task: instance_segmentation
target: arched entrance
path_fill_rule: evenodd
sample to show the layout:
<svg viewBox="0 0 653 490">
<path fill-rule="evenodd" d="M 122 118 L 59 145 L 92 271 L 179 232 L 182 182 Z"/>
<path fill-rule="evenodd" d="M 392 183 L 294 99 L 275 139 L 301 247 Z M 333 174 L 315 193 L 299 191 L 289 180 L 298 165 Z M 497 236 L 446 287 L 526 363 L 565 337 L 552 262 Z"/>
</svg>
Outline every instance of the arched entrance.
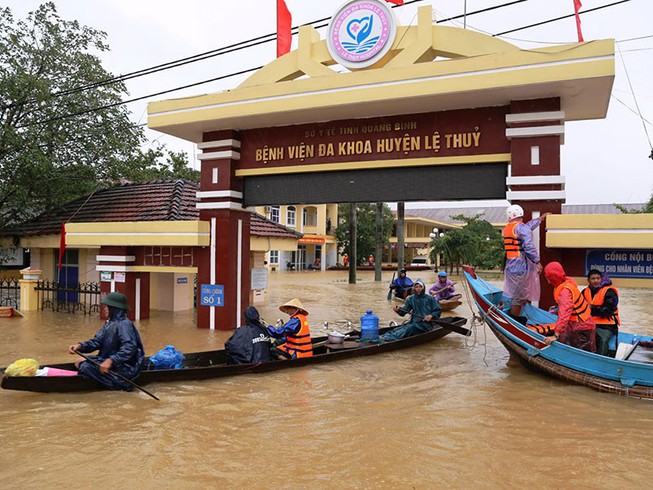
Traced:
<svg viewBox="0 0 653 490">
<path fill-rule="evenodd" d="M 394 26 L 390 20 L 379 19 L 397 32 L 388 50 L 367 67 L 338 59 L 353 70 L 343 74 L 331 69 L 339 55 L 333 50 L 334 28 L 326 42 L 311 26 L 300 27 L 298 49 L 268 64 L 235 89 L 227 92 L 152 103 L 148 106 L 150 128 L 198 143 L 201 164 L 200 219 L 211 223 L 211 246 L 204 249 L 198 283 L 223 287 L 223 307 L 198 305 L 198 326 L 229 329 L 239 324 L 250 293 L 247 207 L 257 205 L 393 201 L 507 199 L 522 204 L 528 218 L 546 212 L 559 213 L 565 198 L 564 177 L 560 175 L 560 146 L 564 140 L 564 122 L 605 117 L 614 75 L 614 40 L 523 50 L 511 44 L 476 32 L 433 24 L 430 5 L 419 9 L 417 26 Z M 342 24 L 346 12 L 335 13 L 331 26 Z M 544 260 L 551 260 L 550 252 L 543 250 Z M 384 2 L 366 2 L 384 8 Z"/>
</svg>

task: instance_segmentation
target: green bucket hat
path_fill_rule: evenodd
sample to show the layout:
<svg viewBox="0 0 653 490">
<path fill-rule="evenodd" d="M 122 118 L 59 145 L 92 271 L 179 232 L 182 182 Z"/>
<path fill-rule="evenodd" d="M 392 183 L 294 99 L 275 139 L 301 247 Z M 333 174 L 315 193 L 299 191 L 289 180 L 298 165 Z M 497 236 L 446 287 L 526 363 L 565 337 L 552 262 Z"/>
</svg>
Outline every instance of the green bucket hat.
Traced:
<svg viewBox="0 0 653 490">
<path fill-rule="evenodd" d="M 105 297 L 101 301 L 101 303 L 108 306 L 117 308 L 121 309 L 125 311 L 129 311 L 130 309 L 127 299 L 125 295 L 117 292 L 111 292 Z"/>
</svg>

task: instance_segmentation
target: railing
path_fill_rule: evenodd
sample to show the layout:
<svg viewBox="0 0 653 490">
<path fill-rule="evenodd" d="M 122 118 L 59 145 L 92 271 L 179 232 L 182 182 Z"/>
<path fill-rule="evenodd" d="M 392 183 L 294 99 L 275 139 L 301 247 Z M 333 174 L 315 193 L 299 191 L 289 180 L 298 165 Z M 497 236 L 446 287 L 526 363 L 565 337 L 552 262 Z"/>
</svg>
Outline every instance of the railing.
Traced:
<svg viewBox="0 0 653 490">
<path fill-rule="evenodd" d="M 12 278 L 0 278 L 0 306 L 10 306 L 16 309 L 19 309 L 20 303 L 20 287 L 18 279 Z"/>
<path fill-rule="evenodd" d="M 38 302 L 41 306 L 41 310 L 50 309 L 58 312 L 63 311 L 69 313 L 75 313 L 78 311 L 90 315 L 95 312 L 99 312 L 100 296 L 100 283 L 96 282 L 91 282 L 71 284 L 64 284 L 46 280 L 42 280 L 37 282 L 35 289 L 38 293 Z"/>
</svg>

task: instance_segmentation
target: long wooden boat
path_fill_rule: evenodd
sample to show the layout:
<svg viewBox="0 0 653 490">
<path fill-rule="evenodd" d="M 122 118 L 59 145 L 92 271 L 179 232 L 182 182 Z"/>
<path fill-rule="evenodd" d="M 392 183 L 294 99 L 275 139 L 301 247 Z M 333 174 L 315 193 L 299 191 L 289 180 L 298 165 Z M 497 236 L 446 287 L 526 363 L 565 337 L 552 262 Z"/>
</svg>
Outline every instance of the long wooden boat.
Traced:
<svg viewBox="0 0 653 490">
<path fill-rule="evenodd" d="M 508 303 L 501 290 L 479 277 L 471 267 L 464 267 L 465 278 L 475 303 L 482 317 L 490 329 L 507 350 L 527 368 L 554 378 L 606 392 L 643 399 L 653 399 L 653 347 L 653 337 L 635 334 L 620 331 L 611 341 L 611 348 L 618 351 L 617 358 L 623 352 L 628 353 L 620 359 L 609 357 L 577 349 L 557 341 L 548 346 L 544 341 L 544 336 L 531 329 L 527 325 L 541 325 L 555 322 L 556 318 L 553 314 L 530 305 L 524 307 L 522 314 L 526 320 L 526 326 L 508 315 L 502 306 Z"/>
<path fill-rule="evenodd" d="M 329 362 L 356 357 L 373 355 L 424 344 L 435 341 L 454 331 L 464 334 L 466 330 L 463 326 L 467 320 L 461 317 L 452 317 L 434 321 L 434 330 L 403 339 L 389 342 L 369 343 L 346 341 L 342 344 L 329 344 L 326 336 L 313 337 L 314 355 L 310 357 L 254 364 L 226 365 L 226 350 L 219 350 L 190 353 L 184 353 L 186 358 L 181 369 L 144 369 L 134 381 L 137 385 L 144 385 L 156 382 L 191 381 L 245 374 L 254 374 Z M 1 384 L 2 389 L 38 392 L 72 392 L 102 390 L 104 386 L 81 376 L 54 376 L 12 377 L 4 376 L 4 368 Z M 75 370 L 73 362 L 63 364 L 49 364 L 46 366 L 66 370 Z M 394 327 L 380 328 L 381 335 Z M 356 337 L 359 333 L 352 331 L 349 336 Z"/>
</svg>

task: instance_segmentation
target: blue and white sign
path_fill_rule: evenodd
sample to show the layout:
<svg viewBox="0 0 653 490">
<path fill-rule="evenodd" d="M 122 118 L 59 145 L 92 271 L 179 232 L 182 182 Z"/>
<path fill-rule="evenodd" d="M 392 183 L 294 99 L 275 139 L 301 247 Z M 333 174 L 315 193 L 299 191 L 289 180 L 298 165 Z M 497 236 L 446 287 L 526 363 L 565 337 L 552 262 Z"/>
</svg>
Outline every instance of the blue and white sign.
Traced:
<svg viewBox="0 0 653 490">
<path fill-rule="evenodd" d="M 200 305 L 204 306 L 223 307 L 224 305 L 224 286 L 220 285 L 202 284 L 200 290 Z"/>
<path fill-rule="evenodd" d="M 589 270 L 594 269 L 608 273 L 610 277 L 623 278 L 632 278 L 653 279 L 653 250 L 589 250 L 586 254 L 585 273 L 587 274 Z"/>
</svg>

